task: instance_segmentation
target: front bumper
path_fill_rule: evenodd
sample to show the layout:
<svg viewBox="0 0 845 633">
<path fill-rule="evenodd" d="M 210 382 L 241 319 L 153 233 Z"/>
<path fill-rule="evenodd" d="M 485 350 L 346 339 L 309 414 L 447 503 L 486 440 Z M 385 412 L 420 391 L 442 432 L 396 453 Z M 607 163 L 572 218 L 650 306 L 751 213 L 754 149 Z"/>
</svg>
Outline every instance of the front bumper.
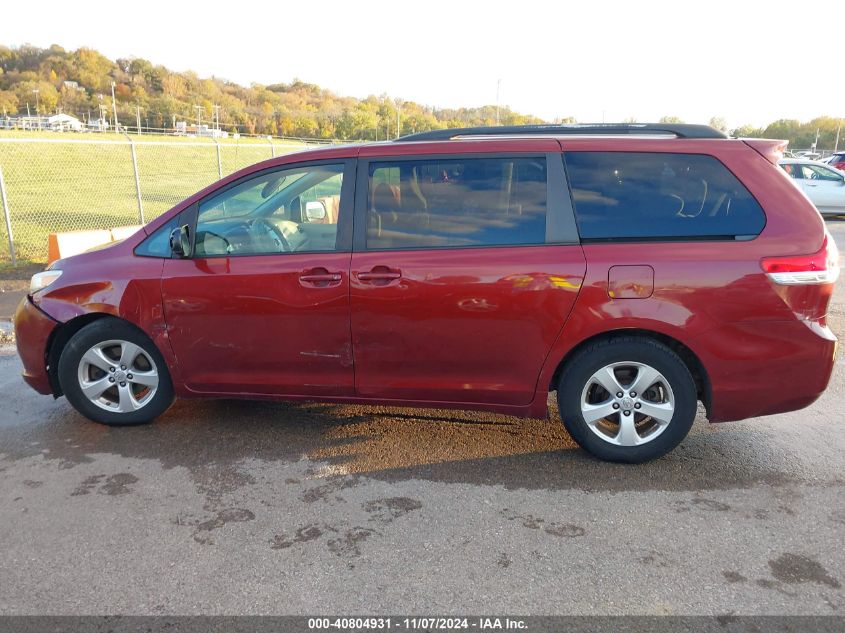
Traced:
<svg viewBox="0 0 845 633">
<path fill-rule="evenodd" d="M 49 340 L 58 323 L 38 308 L 27 295 L 20 303 L 15 314 L 14 321 L 17 350 L 24 367 L 23 378 L 36 392 L 46 395 L 53 393 L 47 369 L 47 353 Z"/>
</svg>

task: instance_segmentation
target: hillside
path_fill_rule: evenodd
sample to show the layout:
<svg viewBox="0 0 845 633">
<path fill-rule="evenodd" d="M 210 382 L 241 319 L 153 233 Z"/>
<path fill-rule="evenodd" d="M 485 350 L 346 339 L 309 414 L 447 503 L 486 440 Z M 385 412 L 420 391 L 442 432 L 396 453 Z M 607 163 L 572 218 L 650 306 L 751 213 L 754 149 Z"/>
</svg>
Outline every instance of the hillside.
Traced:
<svg viewBox="0 0 845 633">
<path fill-rule="evenodd" d="M 210 123 L 218 105 L 220 128 L 230 132 L 282 136 L 371 140 L 395 137 L 397 132 L 397 103 L 387 95 L 370 96 L 363 100 L 339 96 L 318 86 L 301 81 L 245 87 L 216 77 L 201 78 L 192 72 L 175 72 L 140 58 L 123 58 L 112 61 L 94 50 L 83 48 L 71 52 L 55 45 L 47 49 L 26 45 L 14 48 L 0 46 L 0 113 L 12 116 L 18 113 L 36 115 L 36 104 L 42 115 L 60 111 L 86 120 L 99 118 L 101 105 L 105 116 L 112 118 L 111 85 L 113 81 L 118 121 L 123 125 L 135 127 L 139 108 L 142 127 L 170 130 L 175 120 L 197 121 L 198 112 L 202 122 Z M 441 109 L 403 101 L 400 105 L 400 132 L 404 134 L 446 127 L 496 124 L 496 107 Z M 540 123 L 541 119 L 516 113 L 505 107 L 500 107 L 499 122 L 510 125 Z"/>
</svg>

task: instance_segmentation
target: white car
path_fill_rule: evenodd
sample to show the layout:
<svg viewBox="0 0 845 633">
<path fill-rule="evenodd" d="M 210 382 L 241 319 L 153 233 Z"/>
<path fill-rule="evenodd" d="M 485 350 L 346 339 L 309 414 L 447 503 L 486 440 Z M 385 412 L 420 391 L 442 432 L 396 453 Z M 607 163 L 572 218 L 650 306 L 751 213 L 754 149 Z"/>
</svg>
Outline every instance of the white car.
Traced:
<svg viewBox="0 0 845 633">
<path fill-rule="evenodd" d="M 832 216 L 845 215 L 845 173 L 822 162 L 802 159 L 784 159 L 778 162 L 781 167 L 805 193 L 823 216 Z"/>
</svg>

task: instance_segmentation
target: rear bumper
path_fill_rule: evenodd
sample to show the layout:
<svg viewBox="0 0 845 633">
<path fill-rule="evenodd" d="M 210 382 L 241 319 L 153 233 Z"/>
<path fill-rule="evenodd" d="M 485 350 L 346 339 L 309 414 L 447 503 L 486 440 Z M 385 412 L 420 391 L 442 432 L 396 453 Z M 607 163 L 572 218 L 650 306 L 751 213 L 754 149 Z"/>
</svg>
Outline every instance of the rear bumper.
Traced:
<svg viewBox="0 0 845 633">
<path fill-rule="evenodd" d="M 701 359 L 708 370 L 711 388 L 711 400 L 707 415 L 712 422 L 729 421 L 796 410 L 811 405 L 826 389 L 834 368 L 837 340 L 830 329 L 815 322 L 794 320 L 788 321 L 734 323 L 712 330 L 696 341 Z"/>
<path fill-rule="evenodd" d="M 15 314 L 14 321 L 17 350 L 24 368 L 23 379 L 37 392 L 45 395 L 53 393 L 48 374 L 46 357 L 48 342 L 58 323 L 43 312 L 27 297 L 20 302 Z"/>
</svg>

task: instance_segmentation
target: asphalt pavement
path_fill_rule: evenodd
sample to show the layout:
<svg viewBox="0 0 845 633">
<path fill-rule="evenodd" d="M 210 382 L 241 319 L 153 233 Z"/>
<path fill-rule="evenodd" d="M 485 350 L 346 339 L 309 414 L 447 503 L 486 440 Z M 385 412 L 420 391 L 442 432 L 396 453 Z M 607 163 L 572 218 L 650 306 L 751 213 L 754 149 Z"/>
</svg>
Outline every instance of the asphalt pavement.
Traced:
<svg viewBox="0 0 845 633">
<path fill-rule="evenodd" d="M 646 465 L 630 466 L 599 462 L 578 449 L 557 420 L 530 421 L 482 413 L 349 406 L 231 401 L 180 401 L 152 426 L 112 429 L 86 421 L 64 401 L 38 396 L 23 384 L 14 348 L 0 349 L 0 614 L 433 614 L 845 614 L 845 359 L 838 360 L 829 390 L 805 411 L 713 426 L 700 416 L 686 441 L 670 455 Z M 832 328 L 845 335 L 845 282 L 840 279 L 831 314 Z M 832 234 L 845 252 L 845 222 L 829 222 Z"/>
</svg>

